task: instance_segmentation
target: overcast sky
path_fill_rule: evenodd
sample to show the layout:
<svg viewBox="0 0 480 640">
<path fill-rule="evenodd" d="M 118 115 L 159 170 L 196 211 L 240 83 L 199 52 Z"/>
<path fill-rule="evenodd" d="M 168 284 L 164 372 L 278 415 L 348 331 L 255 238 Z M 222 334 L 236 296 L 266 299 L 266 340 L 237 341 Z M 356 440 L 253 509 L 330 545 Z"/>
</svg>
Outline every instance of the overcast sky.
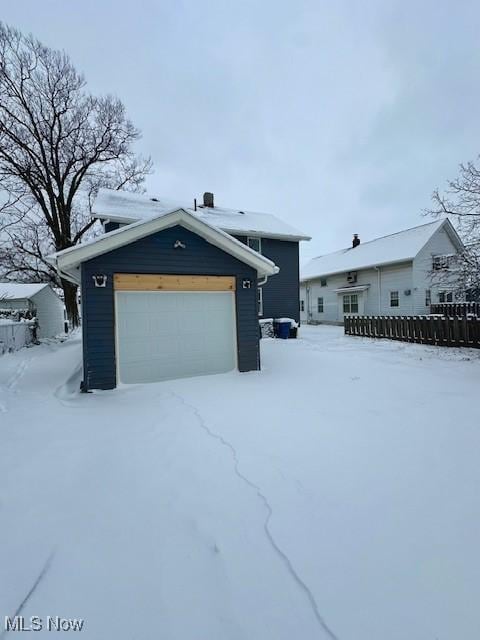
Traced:
<svg viewBox="0 0 480 640">
<path fill-rule="evenodd" d="M 214 191 L 217 205 L 275 213 L 312 236 L 312 242 L 303 243 L 302 259 L 348 246 L 355 231 L 365 240 L 423 223 L 420 211 L 429 205 L 431 190 L 456 174 L 458 163 L 475 157 L 480 151 L 480 3 L 462 1 L 250 0 L 239 2 L 224 0 L 84 0 L 75 3 L 62 0 L 19 0 L 2 3 L 1 20 L 33 34 L 52 47 L 66 49 L 94 93 L 113 93 L 122 98 L 133 121 L 144 132 L 138 150 L 153 157 L 156 172 L 148 179 L 147 190 L 155 195 L 192 201 L 206 190 Z"/>
</svg>

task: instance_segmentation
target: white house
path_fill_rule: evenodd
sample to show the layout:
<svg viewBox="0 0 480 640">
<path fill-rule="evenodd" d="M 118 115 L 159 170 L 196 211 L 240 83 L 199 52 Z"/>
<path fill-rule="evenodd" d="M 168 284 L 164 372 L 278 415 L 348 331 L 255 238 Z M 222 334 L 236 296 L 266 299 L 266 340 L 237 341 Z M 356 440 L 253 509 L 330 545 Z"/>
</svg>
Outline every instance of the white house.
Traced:
<svg viewBox="0 0 480 640">
<path fill-rule="evenodd" d="M 431 269 L 443 268 L 462 247 L 462 242 L 449 220 L 443 219 L 363 243 L 355 234 L 351 247 L 330 254 L 317 257 L 308 262 L 301 271 L 300 304 L 302 322 L 342 323 L 345 314 L 372 315 L 419 315 L 429 313 L 430 303 L 453 301 L 453 286 L 449 289 L 444 285 L 435 285 Z"/>
<path fill-rule="evenodd" d="M 6 282 L 7 283 L 0 283 L 0 309 L 8 309 L 27 310 L 34 311 L 38 322 L 38 338 L 42 338 L 53 337 L 64 332 L 65 328 L 64 319 L 64 306 L 63 302 L 48 283 L 36 283 L 30 284 Z"/>
</svg>

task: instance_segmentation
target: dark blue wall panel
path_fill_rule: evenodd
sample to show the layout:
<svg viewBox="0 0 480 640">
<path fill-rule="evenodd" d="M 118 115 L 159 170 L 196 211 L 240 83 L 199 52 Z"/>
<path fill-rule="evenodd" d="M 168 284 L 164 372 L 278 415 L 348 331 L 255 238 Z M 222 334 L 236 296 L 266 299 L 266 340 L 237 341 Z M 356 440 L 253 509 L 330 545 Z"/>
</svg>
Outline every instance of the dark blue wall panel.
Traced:
<svg viewBox="0 0 480 640">
<path fill-rule="evenodd" d="M 299 243 L 266 238 L 262 238 L 261 242 L 262 254 L 273 261 L 281 269 L 278 274 L 269 278 L 267 282 L 263 287 L 263 317 L 288 317 L 300 322 L 299 295 Z M 235 237 L 246 244 L 247 238 L 242 236 Z"/>
<path fill-rule="evenodd" d="M 107 233 L 116 230 L 121 226 L 119 223 L 115 222 L 109 222 L 111 221 L 104 223 L 104 227 L 105 233 Z"/>
<path fill-rule="evenodd" d="M 83 263 L 82 268 L 82 301 L 84 368 L 83 389 L 111 389 L 116 386 L 115 327 L 113 277 L 114 273 L 147 273 L 189 275 L 228 275 L 236 277 L 237 348 L 239 371 L 248 371 L 260 368 L 256 278 L 257 271 L 179 225 L 157 233 Z M 107 286 L 103 288 L 94 287 L 93 274 L 107 274 Z M 254 281 L 251 289 L 244 289 L 241 284 L 244 278 Z M 180 240 L 186 245 L 186 249 L 173 249 L 176 240 Z"/>
</svg>

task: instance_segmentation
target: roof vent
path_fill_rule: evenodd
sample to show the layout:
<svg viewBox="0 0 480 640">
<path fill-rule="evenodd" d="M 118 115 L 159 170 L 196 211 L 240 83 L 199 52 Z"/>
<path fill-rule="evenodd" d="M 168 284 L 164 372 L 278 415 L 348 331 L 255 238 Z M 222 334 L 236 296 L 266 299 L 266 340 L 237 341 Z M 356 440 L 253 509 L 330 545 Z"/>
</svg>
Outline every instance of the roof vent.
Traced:
<svg viewBox="0 0 480 640">
<path fill-rule="evenodd" d="M 156 198 L 154 197 L 153 197 L 152 196 L 151 201 L 156 202 L 160 201 Z"/>
<path fill-rule="evenodd" d="M 214 208 L 214 194 L 210 192 L 205 192 L 203 195 L 203 203 L 204 207 L 213 208 Z"/>
<path fill-rule="evenodd" d="M 359 234 L 354 234 L 353 237 L 352 244 L 352 248 L 354 248 L 360 245 L 360 239 L 358 235 Z"/>
</svg>

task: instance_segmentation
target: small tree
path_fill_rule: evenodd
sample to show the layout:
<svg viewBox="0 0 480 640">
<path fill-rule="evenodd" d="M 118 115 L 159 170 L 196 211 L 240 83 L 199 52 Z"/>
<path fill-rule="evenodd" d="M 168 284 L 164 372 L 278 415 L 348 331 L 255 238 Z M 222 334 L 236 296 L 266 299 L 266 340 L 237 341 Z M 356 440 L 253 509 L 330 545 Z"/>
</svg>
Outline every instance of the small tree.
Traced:
<svg viewBox="0 0 480 640">
<path fill-rule="evenodd" d="M 448 186 L 444 193 L 440 193 L 438 189 L 433 192 L 432 199 L 434 206 L 425 212 L 436 217 L 446 215 L 451 218 L 464 244 L 464 248 L 450 265 L 446 263 L 444 269 L 438 266 L 432 273 L 432 279 L 435 284 L 450 284 L 454 281 L 458 292 L 464 294 L 478 295 L 480 291 L 480 167 L 472 161 L 459 166 L 459 175 L 453 180 L 448 182 Z"/>
<path fill-rule="evenodd" d="M 0 23 L 0 272 L 3 277 L 27 280 L 51 280 L 63 288 L 68 316 L 73 326 L 78 324 L 76 286 L 59 276 L 46 259 L 47 254 L 73 246 L 92 231 L 95 221 L 91 215 L 91 204 L 99 187 L 105 187 L 141 191 L 143 181 L 151 169 L 151 160 L 134 156 L 132 145 L 139 137 L 139 132 L 126 116 L 124 105 L 115 96 L 94 97 L 85 90 L 85 79 L 76 71 L 66 53 L 48 48 L 31 36 L 25 36 L 19 31 Z"/>
</svg>

